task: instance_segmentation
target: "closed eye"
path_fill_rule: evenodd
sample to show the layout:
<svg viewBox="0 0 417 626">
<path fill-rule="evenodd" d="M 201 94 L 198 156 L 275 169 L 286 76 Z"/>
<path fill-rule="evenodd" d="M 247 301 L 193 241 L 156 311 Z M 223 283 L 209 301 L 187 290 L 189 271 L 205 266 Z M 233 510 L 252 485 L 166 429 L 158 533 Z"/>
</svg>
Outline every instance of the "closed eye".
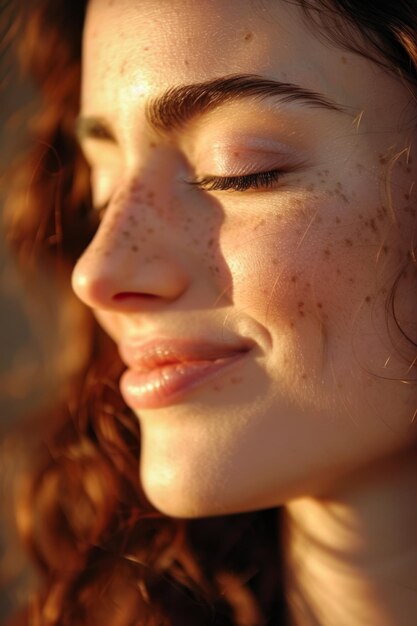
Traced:
<svg viewBox="0 0 417 626">
<path fill-rule="evenodd" d="M 193 181 L 186 181 L 190 184 L 209 191 L 225 190 L 244 191 L 251 189 L 267 189 L 272 187 L 287 173 L 283 170 L 275 169 L 275 170 L 231 177 L 224 177 L 206 176 L 200 179 Z"/>
</svg>

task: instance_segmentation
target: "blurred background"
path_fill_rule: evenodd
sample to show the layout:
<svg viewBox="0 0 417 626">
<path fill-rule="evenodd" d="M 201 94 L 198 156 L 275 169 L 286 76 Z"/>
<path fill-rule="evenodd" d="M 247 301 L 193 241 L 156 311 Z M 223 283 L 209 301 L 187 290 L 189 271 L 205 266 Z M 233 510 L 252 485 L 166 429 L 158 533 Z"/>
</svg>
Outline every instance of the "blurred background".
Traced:
<svg viewBox="0 0 417 626">
<path fill-rule="evenodd" d="M 5 8 L 11 3 L 0 0 L 0 225 L 0 449 L 0 624 L 5 624 L 7 615 L 24 599 L 19 597 L 30 574 L 13 535 L 12 514 L 13 480 L 22 458 L 16 433 L 28 412 L 45 402 L 43 387 L 39 384 L 44 366 L 40 336 L 34 329 L 33 322 L 24 297 L 24 286 L 6 244 L 7 236 L 3 222 L 10 168 L 27 148 L 27 122 L 36 101 L 36 95 L 32 86 L 27 80 L 23 80 L 19 72 L 13 50 L 12 24 L 6 15 Z"/>
</svg>

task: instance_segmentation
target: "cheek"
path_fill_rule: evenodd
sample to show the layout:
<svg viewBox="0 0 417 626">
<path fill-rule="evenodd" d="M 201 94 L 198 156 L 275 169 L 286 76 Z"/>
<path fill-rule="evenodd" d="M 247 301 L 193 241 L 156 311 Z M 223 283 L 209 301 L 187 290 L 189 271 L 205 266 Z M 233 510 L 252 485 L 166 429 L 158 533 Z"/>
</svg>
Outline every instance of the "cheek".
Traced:
<svg viewBox="0 0 417 626">
<path fill-rule="evenodd" d="M 327 243 L 324 239 L 320 205 L 310 201 L 307 209 L 300 210 L 298 205 L 277 208 L 275 212 L 269 207 L 268 216 L 222 230 L 220 253 L 227 267 L 231 282 L 230 289 L 234 305 L 243 308 L 266 326 L 270 325 L 279 327 L 282 331 L 294 328 L 309 317 L 322 318 L 324 313 L 324 301 L 323 294 L 315 294 L 316 279 L 330 264 L 326 254 Z M 325 237 L 332 237 L 331 232 Z"/>
<path fill-rule="evenodd" d="M 221 233 L 218 266 L 227 268 L 218 280 L 228 282 L 232 301 L 235 307 L 256 320 L 280 347 L 275 357 L 277 365 L 293 366 L 293 377 L 313 379 L 314 373 L 319 376 L 331 355 L 332 363 L 339 372 L 346 371 L 357 358 L 363 358 L 366 364 L 384 363 L 391 349 L 386 323 L 385 306 L 395 273 L 407 251 L 385 212 L 377 203 L 378 193 L 360 193 L 358 189 L 356 199 L 348 203 L 338 194 L 323 193 L 315 199 L 299 201 L 285 207 L 269 208 L 267 216 L 239 224 L 224 225 Z"/>
</svg>

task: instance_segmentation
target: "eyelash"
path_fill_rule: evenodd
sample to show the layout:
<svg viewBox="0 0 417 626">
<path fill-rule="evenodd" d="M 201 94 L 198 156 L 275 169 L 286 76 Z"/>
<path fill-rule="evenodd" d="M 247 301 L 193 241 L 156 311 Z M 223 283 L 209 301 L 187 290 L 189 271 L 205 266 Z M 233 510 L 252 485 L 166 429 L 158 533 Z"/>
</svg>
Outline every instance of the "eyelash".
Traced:
<svg viewBox="0 0 417 626">
<path fill-rule="evenodd" d="M 223 177 L 207 176 L 195 181 L 188 181 L 190 185 L 193 185 L 209 191 L 223 191 L 227 190 L 244 191 L 250 189 L 269 188 L 273 187 L 274 183 L 278 182 L 285 172 L 281 170 L 271 170 L 273 171 L 260 172 L 246 175 L 231 177 Z"/>
</svg>

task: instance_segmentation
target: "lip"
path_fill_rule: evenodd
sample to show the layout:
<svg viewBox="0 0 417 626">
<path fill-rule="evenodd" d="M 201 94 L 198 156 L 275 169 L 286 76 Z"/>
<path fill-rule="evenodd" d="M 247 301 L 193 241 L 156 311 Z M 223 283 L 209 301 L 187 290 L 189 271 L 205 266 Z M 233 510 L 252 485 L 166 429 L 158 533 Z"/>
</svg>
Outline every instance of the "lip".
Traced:
<svg viewBox="0 0 417 626">
<path fill-rule="evenodd" d="M 233 346 L 222 343 L 216 343 L 204 341 L 174 340 L 161 339 L 148 341 L 144 343 L 129 342 L 120 345 L 119 349 L 121 357 L 129 367 L 122 376 L 120 382 L 120 390 L 125 401 L 132 409 L 157 408 L 170 405 L 176 403 L 190 390 L 210 380 L 242 359 L 251 348 L 247 345 Z"/>
</svg>

